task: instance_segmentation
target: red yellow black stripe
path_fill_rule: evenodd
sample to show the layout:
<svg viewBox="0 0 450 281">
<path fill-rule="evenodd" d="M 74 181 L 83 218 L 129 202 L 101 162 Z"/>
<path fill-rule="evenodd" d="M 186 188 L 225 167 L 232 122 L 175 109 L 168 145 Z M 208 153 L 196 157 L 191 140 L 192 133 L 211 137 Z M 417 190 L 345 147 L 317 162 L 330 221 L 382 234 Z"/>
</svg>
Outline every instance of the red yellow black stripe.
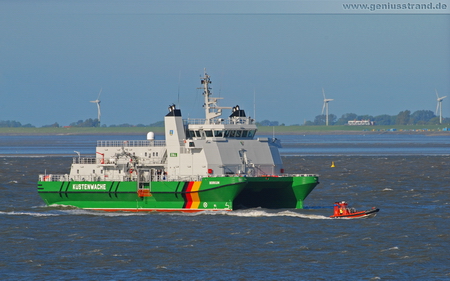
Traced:
<svg viewBox="0 0 450 281">
<path fill-rule="evenodd" d="M 200 188 L 202 182 L 200 181 L 191 181 L 185 183 L 182 189 L 182 194 L 184 201 L 184 203 L 183 208 L 188 209 L 198 209 L 200 202 L 199 194 L 198 192 Z"/>
</svg>

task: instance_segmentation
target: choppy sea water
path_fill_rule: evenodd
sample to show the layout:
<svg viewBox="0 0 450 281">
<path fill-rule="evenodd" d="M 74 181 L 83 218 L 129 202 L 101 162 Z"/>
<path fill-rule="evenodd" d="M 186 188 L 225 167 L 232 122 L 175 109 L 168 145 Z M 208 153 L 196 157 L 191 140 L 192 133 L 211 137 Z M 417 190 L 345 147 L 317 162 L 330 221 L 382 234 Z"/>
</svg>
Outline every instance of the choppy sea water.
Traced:
<svg viewBox="0 0 450 281">
<path fill-rule="evenodd" d="M 67 173 L 72 157 L 44 156 L 33 157 L 12 155 L 0 158 L 0 250 L 0 274 L 3 280 L 29 279 L 34 280 L 62 279 L 67 280 L 124 280 L 143 279 L 166 280 L 248 280 L 253 279 L 276 280 L 337 280 L 341 279 L 360 280 L 450 280 L 450 231 L 449 158 L 444 150 L 441 155 L 343 155 L 339 152 L 323 156 L 300 155 L 283 157 L 286 173 L 320 173 L 320 183 L 305 201 L 306 208 L 302 210 L 279 210 L 251 209 L 232 212 L 218 212 L 191 214 L 173 213 L 110 213 L 81 210 L 68 207 L 46 207 L 36 192 L 37 175 L 45 170 L 55 173 Z M 354 207 L 361 210 L 375 206 L 380 208 L 379 215 L 370 219 L 342 220 L 331 219 L 333 201 L 346 200 Z"/>
</svg>

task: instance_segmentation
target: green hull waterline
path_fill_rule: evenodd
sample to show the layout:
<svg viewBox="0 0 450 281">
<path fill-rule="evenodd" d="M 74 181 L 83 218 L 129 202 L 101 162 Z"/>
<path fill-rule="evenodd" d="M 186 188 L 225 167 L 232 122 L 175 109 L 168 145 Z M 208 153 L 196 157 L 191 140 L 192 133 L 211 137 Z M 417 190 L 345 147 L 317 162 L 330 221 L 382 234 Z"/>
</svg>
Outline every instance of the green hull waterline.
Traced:
<svg viewBox="0 0 450 281">
<path fill-rule="evenodd" d="M 89 209 L 109 211 L 175 211 L 192 212 L 208 210 L 233 210 L 239 208 L 251 207 L 274 208 L 303 208 L 303 201 L 318 183 L 318 178 L 314 176 L 306 176 L 302 177 L 206 177 L 199 181 L 162 181 L 138 184 L 132 181 L 97 181 L 93 182 L 59 181 L 38 181 L 38 192 L 47 205 L 59 205 L 72 206 L 84 209 Z"/>
</svg>

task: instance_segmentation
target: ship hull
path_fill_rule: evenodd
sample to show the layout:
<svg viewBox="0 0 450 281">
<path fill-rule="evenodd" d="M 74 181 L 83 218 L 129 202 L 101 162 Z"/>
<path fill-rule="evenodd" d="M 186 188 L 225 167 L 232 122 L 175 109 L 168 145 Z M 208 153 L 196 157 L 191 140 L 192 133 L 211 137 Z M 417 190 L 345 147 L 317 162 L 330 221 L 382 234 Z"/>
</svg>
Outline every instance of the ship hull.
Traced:
<svg viewBox="0 0 450 281">
<path fill-rule="evenodd" d="M 141 188 L 137 188 L 137 183 L 132 181 L 126 182 L 110 182 L 106 181 L 90 182 L 50 182 L 42 181 L 38 183 L 38 192 L 47 205 L 58 205 L 73 206 L 84 209 L 88 209 L 108 211 L 130 211 L 134 212 L 145 211 L 176 211 L 193 212 L 205 210 L 233 210 L 233 200 L 236 196 L 242 190 L 246 183 L 244 178 L 224 178 L 205 178 L 200 181 L 190 181 L 184 182 L 168 181 L 153 182 L 141 185 Z"/>
<path fill-rule="evenodd" d="M 102 181 L 92 182 L 60 181 L 38 181 L 38 192 L 47 205 L 59 205 L 72 206 L 84 209 L 111 211 L 129 211 L 134 212 L 147 211 L 170 211 L 195 212 L 209 210 L 224 210 L 229 211 L 240 208 L 251 208 L 255 207 L 270 208 L 303 208 L 303 201 L 318 183 L 318 177 L 207 177 L 199 181 L 178 182 L 174 181 L 164 181 L 141 184 L 139 189 L 137 182 L 129 181 L 122 182 Z"/>
<path fill-rule="evenodd" d="M 318 183 L 318 176 L 285 177 L 263 176 L 261 177 L 251 177 L 247 178 L 248 183 L 243 190 L 234 201 L 236 207 L 251 208 L 259 207 L 271 209 L 284 208 L 289 208 L 302 209 L 304 201 L 308 195 L 315 187 Z"/>
</svg>

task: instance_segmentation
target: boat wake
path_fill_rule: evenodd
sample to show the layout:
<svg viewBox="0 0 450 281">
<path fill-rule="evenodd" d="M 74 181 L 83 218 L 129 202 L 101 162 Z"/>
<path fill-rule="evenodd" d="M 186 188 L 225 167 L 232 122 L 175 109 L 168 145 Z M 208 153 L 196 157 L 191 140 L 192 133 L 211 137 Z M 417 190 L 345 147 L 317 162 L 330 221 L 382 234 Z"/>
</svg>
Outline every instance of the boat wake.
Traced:
<svg viewBox="0 0 450 281">
<path fill-rule="evenodd" d="M 188 214 L 196 216 L 207 215 L 222 215 L 226 216 L 247 217 L 293 217 L 307 219 L 330 219 L 329 217 L 320 215 L 310 214 L 304 214 L 292 211 L 287 210 L 279 211 L 270 211 L 262 209 L 246 209 L 248 210 L 226 211 L 209 211 L 201 212 L 193 214 Z"/>
<path fill-rule="evenodd" d="M 54 209 L 54 206 L 51 210 L 34 212 L 20 211 L 10 211 L 8 212 L 0 211 L 0 215 L 27 216 L 39 217 L 60 216 L 96 216 L 113 217 L 134 216 L 157 215 L 184 216 L 213 216 L 217 215 L 222 216 L 245 217 L 253 218 L 264 217 L 292 217 L 306 219 L 311 219 L 315 220 L 320 219 L 330 219 L 329 217 L 320 215 L 310 214 L 304 214 L 292 211 L 285 210 L 281 211 L 271 211 L 259 209 L 252 209 L 233 211 L 206 211 L 195 213 L 191 213 L 173 212 L 169 213 L 151 212 L 108 212 L 79 209 L 73 209 L 73 207 L 65 209 Z"/>
<path fill-rule="evenodd" d="M 0 211 L 0 215 L 6 215 L 23 216 L 30 216 L 39 217 L 56 216 L 60 216 L 57 214 L 48 213 L 32 212 L 18 212 L 14 211 L 6 212 Z"/>
<path fill-rule="evenodd" d="M 49 206 L 38 206 L 34 207 L 38 211 L 0 211 L 0 215 L 30 216 L 37 217 L 62 216 L 103 216 L 107 217 L 130 216 L 140 216 L 145 215 L 150 213 L 142 212 L 109 212 L 80 209 L 72 206 L 62 205 L 53 205 Z"/>
<path fill-rule="evenodd" d="M 176 216 L 217 216 L 250 217 L 258 218 L 259 217 L 292 217 L 306 219 L 331 219 L 330 217 L 321 215 L 300 213 L 296 211 L 286 210 L 271 210 L 259 208 L 253 209 L 247 209 L 231 211 L 215 211 L 207 210 L 193 213 L 175 212 L 110 212 L 82 209 L 71 206 L 57 205 L 52 205 L 50 206 L 36 206 L 37 211 L 0 211 L 0 215 L 30 216 L 37 217 L 60 216 L 97 216 L 112 217 L 135 216 L 157 215 Z"/>
</svg>

